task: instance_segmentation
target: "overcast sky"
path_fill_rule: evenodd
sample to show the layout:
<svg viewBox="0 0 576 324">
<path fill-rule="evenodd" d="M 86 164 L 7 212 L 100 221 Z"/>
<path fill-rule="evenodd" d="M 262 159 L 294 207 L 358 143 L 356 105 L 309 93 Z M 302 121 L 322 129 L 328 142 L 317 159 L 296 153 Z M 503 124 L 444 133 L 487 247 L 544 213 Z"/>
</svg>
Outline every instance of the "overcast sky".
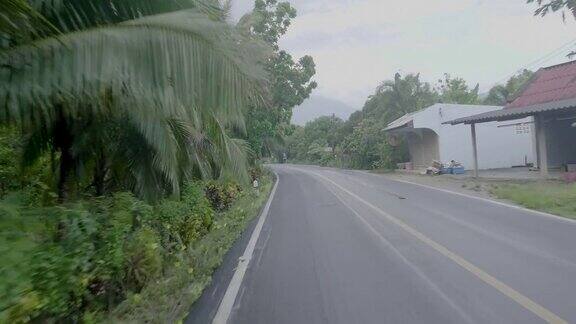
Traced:
<svg viewBox="0 0 576 324">
<path fill-rule="evenodd" d="M 524 0 L 290 0 L 299 13 L 288 34 L 281 40 L 281 46 L 297 57 L 308 54 L 313 56 L 317 66 L 318 94 L 342 101 L 358 110 L 380 81 L 392 78 L 395 72 L 407 73 L 419 72 L 424 80 L 434 83 L 446 72 L 464 78 L 472 84 L 480 83 L 481 91 L 485 91 L 519 69 L 545 56 L 564 45 L 569 45 L 551 58 L 529 65 L 532 69 L 566 61 L 565 55 L 576 47 L 570 45 L 576 43 L 576 27 L 571 16 L 565 24 L 559 15 L 553 15 L 543 18 L 532 16 L 535 6 L 527 5 Z M 252 8 L 254 0 L 235 0 L 233 14 L 237 18 Z"/>
</svg>

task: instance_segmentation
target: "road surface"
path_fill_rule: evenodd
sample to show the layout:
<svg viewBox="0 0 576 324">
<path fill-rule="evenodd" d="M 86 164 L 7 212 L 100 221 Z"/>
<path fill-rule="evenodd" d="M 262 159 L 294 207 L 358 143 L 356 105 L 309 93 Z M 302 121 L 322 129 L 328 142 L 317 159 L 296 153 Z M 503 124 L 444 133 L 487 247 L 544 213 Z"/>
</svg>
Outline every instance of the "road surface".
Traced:
<svg viewBox="0 0 576 324">
<path fill-rule="evenodd" d="M 226 315 L 229 323 L 508 323 L 576 322 L 576 223 L 523 210 L 390 179 L 363 172 L 304 166 L 280 165 L 272 167 L 279 177 L 279 184 L 249 263 L 230 312 Z"/>
</svg>

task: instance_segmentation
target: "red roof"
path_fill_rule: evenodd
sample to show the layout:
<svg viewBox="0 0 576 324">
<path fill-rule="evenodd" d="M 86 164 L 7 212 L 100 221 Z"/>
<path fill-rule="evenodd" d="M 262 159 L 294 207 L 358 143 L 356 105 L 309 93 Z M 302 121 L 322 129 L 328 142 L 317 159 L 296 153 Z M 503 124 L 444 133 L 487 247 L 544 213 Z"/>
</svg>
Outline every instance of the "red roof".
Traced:
<svg viewBox="0 0 576 324">
<path fill-rule="evenodd" d="M 576 98 L 576 61 L 573 61 L 540 69 L 519 96 L 504 108 L 516 108 L 525 107 L 562 100 L 571 99 Z"/>
</svg>

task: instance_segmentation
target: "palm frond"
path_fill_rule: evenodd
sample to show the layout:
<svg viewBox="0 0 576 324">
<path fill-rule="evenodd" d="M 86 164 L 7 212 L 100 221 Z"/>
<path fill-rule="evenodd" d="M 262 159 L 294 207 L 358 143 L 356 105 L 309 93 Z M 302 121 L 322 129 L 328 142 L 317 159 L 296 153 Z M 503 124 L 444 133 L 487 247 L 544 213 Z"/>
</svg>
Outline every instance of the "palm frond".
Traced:
<svg viewBox="0 0 576 324">
<path fill-rule="evenodd" d="M 215 22 L 195 11 L 185 11 L 140 19 L 122 24 L 69 34 L 56 39 L 48 39 L 13 49 L 0 56 L 2 67 L 0 77 L 3 85 L 0 100 L 9 103 L 8 115 L 15 116 L 26 107 L 49 104 L 56 100 L 80 100 L 84 98 L 94 106 L 103 91 L 111 91 L 114 98 L 120 95 L 145 96 L 149 102 L 159 102 L 176 101 L 188 107 L 204 107 L 216 111 L 219 117 L 236 120 L 239 115 L 239 107 L 261 95 L 258 91 L 258 84 L 265 79 L 264 71 L 257 62 L 262 60 L 262 46 L 238 37 L 227 25 Z"/>
<path fill-rule="evenodd" d="M 266 76 L 261 63 L 269 52 L 263 45 L 237 33 L 233 27 L 209 17 L 197 9 L 176 12 L 146 17 L 117 24 L 98 27 L 41 40 L 0 53 L 0 122 L 16 122 L 26 130 L 48 129 L 60 118 L 75 120 L 96 116 L 125 119 L 131 126 L 145 149 L 139 151 L 146 163 L 137 163 L 136 149 L 126 153 L 132 161 L 129 167 L 133 175 L 136 191 L 156 190 L 168 183 L 176 194 L 186 165 L 204 174 L 209 170 L 210 160 L 235 173 L 246 173 L 240 162 L 245 160 L 242 144 L 228 137 L 225 129 L 229 127 L 243 129 L 243 109 L 249 103 L 262 100 L 262 91 Z M 202 149 L 207 140 L 213 146 L 209 149 L 219 152 L 217 157 Z M 187 148 L 184 139 L 190 137 L 194 146 Z"/>
<path fill-rule="evenodd" d="M 66 33 L 101 26 L 114 24 L 147 16 L 189 9 L 195 9 L 216 20 L 224 15 L 226 9 L 220 4 L 218 0 L 109 0 L 105 1 L 99 0 L 30 0 L 30 2 L 35 9 L 46 17 L 52 23 Z"/>
<path fill-rule="evenodd" d="M 213 160 L 219 170 L 219 176 L 223 178 L 233 178 L 240 182 L 248 183 L 248 157 L 251 153 L 249 146 L 246 142 L 240 139 L 231 138 L 227 133 L 223 124 L 214 116 L 209 116 L 205 127 L 208 135 L 213 146 L 212 150 Z"/>
<path fill-rule="evenodd" d="M 58 34 L 58 29 L 53 25 L 30 5 L 26 0 L 2 0 L 0 3 L 0 48 L 7 48 L 13 45 L 33 38 L 37 38 L 45 33 Z"/>
</svg>

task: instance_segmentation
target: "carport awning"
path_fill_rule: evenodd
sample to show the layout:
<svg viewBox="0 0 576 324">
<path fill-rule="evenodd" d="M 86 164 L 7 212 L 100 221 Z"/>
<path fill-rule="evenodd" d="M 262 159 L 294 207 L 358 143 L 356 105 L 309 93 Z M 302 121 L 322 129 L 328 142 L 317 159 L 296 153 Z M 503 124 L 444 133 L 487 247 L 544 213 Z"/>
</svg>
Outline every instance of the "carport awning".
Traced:
<svg viewBox="0 0 576 324">
<path fill-rule="evenodd" d="M 463 124 L 484 123 L 486 122 L 511 120 L 524 118 L 539 113 L 553 111 L 567 111 L 576 109 L 576 98 L 571 99 L 556 101 L 524 107 L 510 108 L 505 108 L 501 110 L 493 111 L 457 119 L 442 123 L 452 125 Z"/>
</svg>

